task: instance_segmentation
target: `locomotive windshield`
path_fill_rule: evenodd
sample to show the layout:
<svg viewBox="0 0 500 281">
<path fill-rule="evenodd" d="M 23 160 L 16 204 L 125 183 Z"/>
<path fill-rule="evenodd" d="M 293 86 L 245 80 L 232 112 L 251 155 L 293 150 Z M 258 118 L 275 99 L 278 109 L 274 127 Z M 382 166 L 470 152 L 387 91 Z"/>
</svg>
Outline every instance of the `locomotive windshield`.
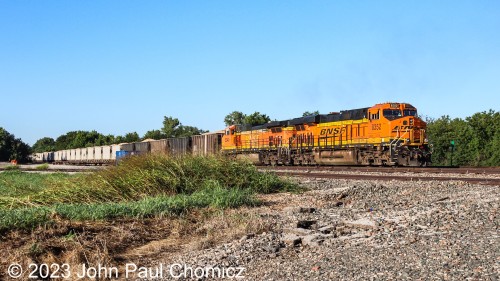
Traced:
<svg viewBox="0 0 500 281">
<path fill-rule="evenodd" d="M 401 117 L 402 117 L 401 112 L 400 110 L 394 109 L 384 109 L 383 112 L 384 117 L 388 119 L 395 119 Z"/>
<path fill-rule="evenodd" d="M 407 109 L 403 111 L 405 117 L 406 116 L 417 116 L 417 111 L 412 109 L 410 110 L 411 109 Z"/>
</svg>

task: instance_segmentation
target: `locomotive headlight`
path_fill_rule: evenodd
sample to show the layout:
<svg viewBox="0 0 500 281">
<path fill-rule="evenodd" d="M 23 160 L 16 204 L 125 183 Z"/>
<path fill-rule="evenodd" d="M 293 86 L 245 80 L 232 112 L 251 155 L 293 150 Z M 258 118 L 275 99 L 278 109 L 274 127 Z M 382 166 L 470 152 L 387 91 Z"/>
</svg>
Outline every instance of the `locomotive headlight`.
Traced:
<svg viewBox="0 0 500 281">
<path fill-rule="evenodd" d="M 414 120 L 415 119 L 411 118 L 409 120 L 410 125 L 413 125 L 414 124 Z"/>
<path fill-rule="evenodd" d="M 427 137 L 426 139 L 425 137 L 424 142 L 426 142 L 427 144 L 428 140 Z"/>
<path fill-rule="evenodd" d="M 410 141 L 409 137 L 408 139 L 406 139 L 407 142 L 411 142 Z"/>
</svg>

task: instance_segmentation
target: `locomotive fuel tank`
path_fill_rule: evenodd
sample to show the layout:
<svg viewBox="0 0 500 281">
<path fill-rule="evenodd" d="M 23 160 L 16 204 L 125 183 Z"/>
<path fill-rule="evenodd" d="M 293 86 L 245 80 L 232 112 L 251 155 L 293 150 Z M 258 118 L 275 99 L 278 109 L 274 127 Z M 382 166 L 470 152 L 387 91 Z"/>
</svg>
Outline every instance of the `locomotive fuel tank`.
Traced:
<svg viewBox="0 0 500 281">
<path fill-rule="evenodd" d="M 359 164 L 357 158 L 357 150 L 320 150 L 318 149 L 314 151 L 314 159 L 317 164 L 322 165 L 355 165 Z"/>
</svg>

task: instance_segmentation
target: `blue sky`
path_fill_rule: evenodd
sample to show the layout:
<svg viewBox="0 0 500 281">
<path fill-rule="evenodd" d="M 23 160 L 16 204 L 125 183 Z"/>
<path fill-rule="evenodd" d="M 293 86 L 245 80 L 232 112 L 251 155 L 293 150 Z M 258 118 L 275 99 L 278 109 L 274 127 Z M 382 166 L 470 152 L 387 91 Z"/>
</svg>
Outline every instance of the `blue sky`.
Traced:
<svg viewBox="0 0 500 281">
<path fill-rule="evenodd" d="M 61 1 L 0 1 L 0 126 L 31 144 L 44 136 L 55 137 L 73 130 L 96 130 L 105 134 L 122 134 L 136 130 L 141 136 L 148 130 L 161 128 L 164 115 L 178 117 L 183 124 L 211 130 L 222 129 L 225 115 L 236 109 L 248 114 L 256 111 L 266 113 L 274 119 L 285 119 L 300 116 L 304 111 L 318 110 L 322 113 L 369 106 L 386 101 L 408 102 L 419 108 L 420 114 L 436 117 L 444 115 L 462 118 L 484 110 L 500 108 L 500 1 Z"/>
</svg>

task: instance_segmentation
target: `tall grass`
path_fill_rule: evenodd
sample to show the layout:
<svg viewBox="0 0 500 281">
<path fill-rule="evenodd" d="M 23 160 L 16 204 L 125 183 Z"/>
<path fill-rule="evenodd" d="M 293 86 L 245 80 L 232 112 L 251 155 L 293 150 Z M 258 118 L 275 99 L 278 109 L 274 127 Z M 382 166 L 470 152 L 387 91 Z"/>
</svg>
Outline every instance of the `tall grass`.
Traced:
<svg viewBox="0 0 500 281">
<path fill-rule="evenodd" d="M 17 171 L 3 172 L 0 177 L 0 230 L 16 228 L 28 228 L 62 219 L 77 220 L 91 220 L 133 217 L 143 217 L 181 214 L 194 208 L 226 208 L 257 204 L 254 194 L 296 190 L 297 186 L 272 174 L 260 172 L 250 163 L 213 156 L 209 157 L 194 156 L 176 157 L 169 157 L 165 155 L 154 154 L 124 159 L 119 165 L 87 174 L 73 176 L 57 174 L 45 175 L 24 173 Z"/>
<path fill-rule="evenodd" d="M 231 189 L 245 189 L 260 193 L 268 193 L 294 189 L 295 185 L 283 180 L 272 174 L 259 172 L 252 164 L 240 161 L 233 161 L 225 158 L 213 156 L 209 157 L 195 156 L 171 157 L 160 154 L 152 154 L 138 157 L 131 157 L 125 160 L 119 165 L 87 175 L 80 176 L 57 182 L 52 186 L 29 198 L 29 204 L 47 205 L 57 203 L 84 203 L 134 201 L 151 196 L 183 194 L 190 194 L 206 187 L 208 183 L 213 182 L 222 188 Z"/>
<path fill-rule="evenodd" d="M 50 224 L 62 219 L 79 221 L 86 220 L 99 220 L 123 218 L 138 218 L 174 216 L 183 214 L 193 209 L 209 207 L 222 209 L 238 207 L 243 205 L 252 206 L 258 204 L 258 202 L 249 190 L 230 190 L 219 187 L 208 187 L 197 191 L 189 195 L 184 194 L 180 194 L 172 196 L 165 196 L 149 197 L 138 201 L 130 202 L 104 203 L 82 204 L 58 204 L 50 206 L 43 206 L 8 210 L 4 209 L 0 209 L 0 231 L 15 229 L 29 229 L 44 224 Z"/>
<path fill-rule="evenodd" d="M 5 169 L 7 171 L 15 171 L 20 170 L 20 166 L 14 165 L 9 165 L 11 166 L 6 166 Z"/>
<path fill-rule="evenodd" d="M 22 172 L 22 170 L 12 170 L 10 171 L 5 171 L 0 173 L 0 202 L 2 197 L 14 197 L 19 199 L 25 196 L 30 196 L 38 193 L 48 188 L 58 184 L 62 181 L 66 181 L 74 177 L 73 175 L 58 173 L 54 173 L 46 174 Z M 2 207 L 1 203 L 0 207 Z"/>
</svg>

